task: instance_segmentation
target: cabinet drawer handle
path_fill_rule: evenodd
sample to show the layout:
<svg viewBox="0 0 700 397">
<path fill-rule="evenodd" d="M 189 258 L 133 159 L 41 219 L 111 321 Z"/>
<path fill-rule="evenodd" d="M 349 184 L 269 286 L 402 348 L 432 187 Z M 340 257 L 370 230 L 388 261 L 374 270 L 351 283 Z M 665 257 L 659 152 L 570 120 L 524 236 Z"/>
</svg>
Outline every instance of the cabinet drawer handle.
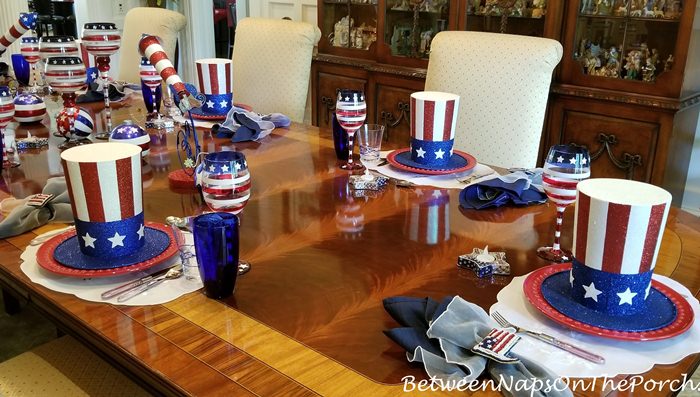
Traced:
<svg viewBox="0 0 700 397">
<path fill-rule="evenodd" d="M 618 159 L 613 152 L 613 147 L 618 144 L 618 139 L 616 135 L 604 132 L 600 132 L 598 136 L 597 140 L 600 145 L 595 151 L 590 151 L 589 149 L 591 161 L 595 160 L 601 156 L 605 152 L 615 167 L 625 172 L 626 179 L 633 179 L 635 168 L 643 165 L 643 157 L 639 154 L 632 154 L 627 152 L 623 152 L 622 159 Z M 572 142 L 570 143 L 575 146 L 586 147 L 586 145 L 583 145 Z"/>
<path fill-rule="evenodd" d="M 326 110 L 324 113 L 325 113 L 325 123 L 328 124 L 330 123 L 330 114 L 335 111 L 335 107 L 336 99 L 325 96 L 321 96 L 321 102 L 324 106 Z"/>
<path fill-rule="evenodd" d="M 410 104 L 406 102 L 400 101 L 397 104 L 397 108 L 399 113 L 398 118 L 394 116 L 393 112 L 381 110 L 380 114 L 380 118 L 381 124 L 385 125 L 385 130 L 384 139 L 388 141 L 390 133 L 390 128 L 393 128 L 397 126 L 403 121 L 409 122 L 410 112 Z"/>
</svg>

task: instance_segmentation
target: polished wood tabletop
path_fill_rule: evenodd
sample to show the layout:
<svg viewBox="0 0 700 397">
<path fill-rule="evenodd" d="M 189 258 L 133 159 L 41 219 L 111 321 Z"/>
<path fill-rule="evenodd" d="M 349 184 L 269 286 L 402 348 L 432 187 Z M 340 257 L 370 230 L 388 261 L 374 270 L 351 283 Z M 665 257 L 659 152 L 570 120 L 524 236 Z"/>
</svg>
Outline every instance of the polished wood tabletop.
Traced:
<svg viewBox="0 0 700 397">
<path fill-rule="evenodd" d="M 348 173 L 338 168 L 329 132 L 296 123 L 287 129 L 277 129 L 261 142 L 232 143 L 200 128 L 199 137 L 203 151 L 230 149 L 246 154 L 253 182 L 250 201 L 241 215 L 240 257 L 253 263 L 252 271 L 238 279 L 234 297 L 220 301 L 208 299 L 199 290 L 162 305 L 131 307 L 89 302 L 33 284 L 20 270 L 20 253 L 34 236 L 59 226 L 51 225 L 0 242 L 0 285 L 22 299 L 29 300 L 67 332 L 75 336 L 151 390 L 165 394 L 222 395 L 403 395 L 401 379 L 408 375 L 425 378 L 422 368 L 408 363 L 404 351 L 381 332 L 398 325 L 383 311 L 381 299 L 396 295 L 439 298 L 456 294 L 487 309 L 510 277 L 477 278 L 473 272 L 456 267 L 457 256 L 488 245 L 491 250 L 505 251 L 515 277 L 547 265 L 536 256 L 535 248 L 551 243 L 556 209 L 549 204 L 520 208 L 513 207 L 478 211 L 459 208 L 458 191 L 423 187 L 401 188 L 391 185 L 377 194 L 359 194 L 348 189 Z M 170 189 L 167 174 L 180 168 L 174 134 L 154 135 L 143 176 L 145 219 L 162 223 L 167 215 L 186 216 L 208 210 L 197 192 Z M 697 297 L 700 291 L 700 219 L 674 208 L 669 216 L 656 272 L 677 279 Z M 22 152 L 20 167 L 3 172 L 2 196 L 24 197 L 40 191 L 47 178 L 62 174 L 57 146 L 63 140 L 51 136 L 49 149 Z M 657 366 L 644 376 L 655 380 L 678 379 L 698 366 L 698 354 L 673 365 Z M 115 107 L 113 119 L 142 121 L 145 114 L 138 98 L 134 97 Z M 41 125 L 20 126 L 16 135 L 49 136 L 48 128 Z M 573 211 L 566 211 L 562 245 L 571 246 Z M 98 103 L 92 111 L 99 125 L 102 117 Z M 595 391 L 576 395 L 605 395 L 598 383 Z"/>
</svg>

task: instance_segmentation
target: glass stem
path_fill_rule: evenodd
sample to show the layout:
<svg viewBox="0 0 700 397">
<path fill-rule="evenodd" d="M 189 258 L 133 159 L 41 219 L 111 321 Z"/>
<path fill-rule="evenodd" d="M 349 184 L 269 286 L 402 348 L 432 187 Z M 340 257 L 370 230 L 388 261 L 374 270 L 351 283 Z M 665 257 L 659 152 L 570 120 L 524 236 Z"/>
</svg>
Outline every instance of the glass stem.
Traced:
<svg viewBox="0 0 700 397">
<path fill-rule="evenodd" d="M 103 93 L 105 110 L 107 129 L 107 133 L 111 133 L 112 129 L 112 123 L 110 102 L 109 95 L 109 83 L 108 74 L 105 70 L 105 72 L 101 72 L 101 76 L 100 76 L 103 81 Z"/>
<path fill-rule="evenodd" d="M 151 88 L 152 100 L 153 111 L 152 112 L 153 117 L 155 118 L 158 114 L 156 103 L 156 90 L 155 88 Z"/>
<path fill-rule="evenodd" d="M 354 137 L 354 133 L 350 133 L 348 130 L 348 159 L 347 163 L 349 164 L 353 164 L 353 157 Z"/>
<path fill-rule="evenodd" d="M 560 244 L 561 226 L 563 222 L 563 215 L 566 208 L 565 206 L 557 206 L 557 213 L 555 229 L 555 237 L 553 246 L 552 250 L 557 253 L 561 251 Z"/>
</svg>

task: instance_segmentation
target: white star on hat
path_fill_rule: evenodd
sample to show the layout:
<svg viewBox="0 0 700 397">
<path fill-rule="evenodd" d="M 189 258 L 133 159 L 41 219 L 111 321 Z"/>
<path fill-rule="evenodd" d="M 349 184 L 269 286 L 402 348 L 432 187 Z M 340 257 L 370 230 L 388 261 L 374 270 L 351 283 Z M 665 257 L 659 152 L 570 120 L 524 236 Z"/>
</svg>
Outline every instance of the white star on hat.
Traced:
<svg viewBox="0 0 700 397">
<path fill-rule="evenodd" d="M 111 248 L 114 248 L 118 246 L 124 246 L 123 241 L 126 236 L 119 235 L 119 233 L 115 231 L 115 235 L 112 237 L 107 239 L 112 243 L 112 244 Z"/>
<path fill-rule="evenodd" d="M 94 79 L 95 79 L 97 75 L 95 74 L 97 73 L 93 72 L 91 74 L 91 78 Z"/>
<path fill-rule="evenodd" d="M 212 108 L 214 107 L 214 102 L 210 100 L 209 99 L 206 103 L 207 107 Z"/>
<path fill-rule="evenodd" d="M 209 168 L 210 172 L 214 172 L 215 170 L 215 166 L 213 165 L 212 164 Z"/>
<path fill-rule="evenodd" d="M 139 235 L 139 240 L 144 237 L 145 233 L 145 228 L 143 224 L 142 223 L 138 231 L 137 230 L 138 237 Z"/>
<path fill-rule="evenodd" d="M 587 159 L 586 157 L 582 157 L 581 163 L 582 165 L 586 165 L 587 163 Z"/>
<path fill-rule="evenodd" d="M 573 270 L 571 269 L 569 273 L 570 273 L 569 276 L 569 281 L 572 287 L 573 287 L 574 278 L 573 274 Z"/>
<path fill-rule="evenodd" d="M 586 291 L 584 297 L 585 298 L 590 298 L 597 302 L 598 302 L 597 297 L 603 292 L 601 291 L 596 289 L 593 281 L 589 286 L 584 285 L 582 286 L 585 290 Z"/>
<path fill-rule="evenodd" d="M 95 243 L 96 239 L 90 236 L 89 233 L 86 233 L 86 235 L 82 237 L 84 241 L 85 247 L 90 247 L 95 248 L 94 241 Z"/>
<path fill-rule="evenodd" d="M 441 149 L 437 150 L 439 151 L 434 152 L 436 159 L 444 159 L 444 156 L 445 152 Z"/>
<path fill-rule="evenodd" d="M 576 164 L 576 157 L 572 157 L 570 160 L 571 165 L 572 164 Z"/>
<path fill-rule="evenodd" d="M 227 106 L 228 102 L 224 100 L 223 99 L 220 103 L 221 108 L 225 108 Z"/>
<path fill-rule="evenodd" d="M 234 165 L 235 170 L 238 171 L 242 168 L 241 164 L 237 162 L 235 162 Z"/>
<path fill-rule="evenodd" d="M 424 158 L 426 151 L 423 150 L 422 147 L 419 147 L 416 151 L 417 157 Z"/>
<path fill-rule="evenodd" d="M 631 291 L 629 287 L 625 291 L 621 293 L 617 293 L 617 294 L 620 298 L 620 300 L 619 305 L 628 304 L 632 305 L 632 299 L 638 294 Z"/>
</svg>

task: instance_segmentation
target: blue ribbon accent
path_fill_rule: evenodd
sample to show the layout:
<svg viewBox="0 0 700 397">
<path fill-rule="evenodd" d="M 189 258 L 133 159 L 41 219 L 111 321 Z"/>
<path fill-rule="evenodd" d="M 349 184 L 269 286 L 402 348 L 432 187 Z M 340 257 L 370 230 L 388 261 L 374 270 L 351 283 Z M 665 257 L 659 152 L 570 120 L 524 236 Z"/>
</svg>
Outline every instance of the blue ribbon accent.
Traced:
<svg viewBox="0 0 700 397">
<path fill-rule="evenodd" d="M 211 95 L 207 94 L 203 94 L 205 98 L 204 99 L 203 104 L 199 110 L 202 114 L 207 115 L 225 115 L 229 112 L 232 107 L 233 97 L 233 93 L 227 93 L 225 94 Z M 222 100 L 226 102 L 226 106 L 222 107 L 221 104 Z M 208 105 L 212 105 L 211 107 Z"/>
<path fill-rule="evenodd" d="M 142 226 L 144 226 L 144 216 L 143 212 L 135 216 L 118 221 L 106 222 L 86 222 L 75 218 L 75 225 L 81 251 L 85 255 L 107 259 L 119 257 L 128 255 L 142 248 L 145 242 L 145 237 L 140 237 L 138 233 Z"/>
<path fill-rule="evenodd" d="M 574 258 L 572 268 L 574 280 L 571 295 L 574 300 L 591 309 L 616 316 L 633 314 L 642 311 L 646 305 L 646 290 L 650 283 L 653 270 L 637 274 L 616 274 L 589 268 Z M 600 295 L 595 291 L 597 301 L 590 297 L 586 298 L 586 290 L 584 286 L 592 291 L 591 282 Z M 637 293 L 631 299 L 631 304 L 625 302 L 624 297 Z M 623 297 L 617 295 L 623 293 Z M 629 293 L 626 293 L 629 288 Z"/>
<path fill-rule="evenodd" d="M 443 167 L 448 165 L 451 155 L 451 151 L 455 140 L 439 141 L 430 141 L 415 139 L 411 139 L 411 159 L 420 164 L 435 167 Z"/>
</svg>

